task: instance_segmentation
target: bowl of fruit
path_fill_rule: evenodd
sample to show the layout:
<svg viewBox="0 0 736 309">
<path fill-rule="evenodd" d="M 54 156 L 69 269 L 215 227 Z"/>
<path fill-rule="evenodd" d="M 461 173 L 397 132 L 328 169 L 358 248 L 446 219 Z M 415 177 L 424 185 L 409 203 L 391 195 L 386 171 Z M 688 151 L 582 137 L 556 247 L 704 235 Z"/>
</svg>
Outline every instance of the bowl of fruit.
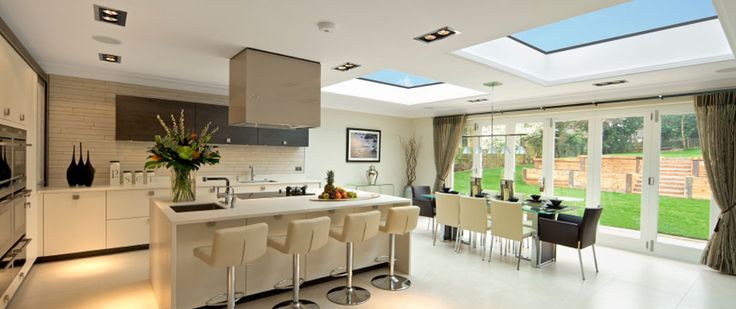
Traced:
<svg viewBox="0 0 736 309">
<path fill-rule="evenodd" d="M 357 192 L 348 191 L 340 187 L 336 187 L 334 184 L 334 171 L 330 170 L 327 173 L 327 183 L 324 188 L 323 192 L 318 195 L 318 200 L 335 200 L 350 199 L 354 199 L 358 198 Z"/>
</svg>

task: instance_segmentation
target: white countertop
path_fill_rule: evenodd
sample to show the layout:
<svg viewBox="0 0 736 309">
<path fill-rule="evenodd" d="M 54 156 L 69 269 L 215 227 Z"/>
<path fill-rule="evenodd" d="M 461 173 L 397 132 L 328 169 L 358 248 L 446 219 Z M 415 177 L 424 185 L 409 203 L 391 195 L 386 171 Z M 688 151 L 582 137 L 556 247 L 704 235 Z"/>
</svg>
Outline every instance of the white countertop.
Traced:
<svg viewBox="0 0 736 309">
<path fill-rule="evenodd" d="M 159 207 L 172 224 L 176 225 L 185 224 L 220 221 L 253 217 L 258 217 L 333 210 L 344 208 L 351 208 L 400 204 L 410 205 L 412 201 L 409 199 L 386 195 L 378 195 L 378 197 L 369 199 L 329 201 L 311 201 L 316 195 L 306 196 L 282 197 L 245 200 L 236 200 L 235 207 L 218 210 L 187 212 L 176 213 L 169 207 L 173 205 L 181 205 L 211 203 L 217 200 L 206 199 L 193 202 L 181 203 L 173 203 L 169 200 L 152 199 L 154 206 Z M 358 191 L 358 197 L 378 194 Z"/>
<path fill-rule="evenodd" d="M 103 185 L 88 187 L 42 187 L 37 191 L 42 194 L 47 193 L 74 193 L 85 192 L 108 191 L 131 190 L 147 190 L 170 189 L 170 184 L 165 181 L 158 181 L 152 184 L 132 185 Z M 262 186 L 281 186 L 322 183 L 320 180 L 308 179 L 278 180 L 274 182 L 266 182 L 244 183 L 238 182 L 233 179 L 230 186 L 237 187 Z M 207 188 L 211 187 L 224 186 L 224 182 L 215 182 L 205 183 L 199 180 L 202 179 L 198 176 L 196 187 Z"/>
</svg>

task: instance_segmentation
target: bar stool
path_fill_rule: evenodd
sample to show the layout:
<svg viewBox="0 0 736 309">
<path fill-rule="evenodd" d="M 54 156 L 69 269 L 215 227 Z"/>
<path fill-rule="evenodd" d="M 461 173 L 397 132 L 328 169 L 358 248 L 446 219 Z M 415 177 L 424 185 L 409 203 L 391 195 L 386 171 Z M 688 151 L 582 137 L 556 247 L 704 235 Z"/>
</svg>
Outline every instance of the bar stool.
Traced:
<svg viewBox="0 0 736 309">
<path fill-rule="evenodd" d="M 363 288 L 352 286 L 353 272 L 353 264 L 354 242 L 359 242 L 367 240 L 378 234 L 381 213 L 377 210 L 366 212 L 349 214 L 345 216 L 344 226 L 330 229 L 330 237 L 340 242 L 346 243 L 346 285 L 334 288 L 327 293 L 327 297 L 331 302 L 341 305 L 357 305 L 366 302 L 370 297 L 370 292 Z"/>
<path fill-rule="evenodd" d="M 205 302 L 209 306 L 220 306 L 226 304 L 228 309 L 235 308 L 235 302 L 245 294 L 243 293 L 235 293 L 235 266 L 240 265 L 244 265 L 264 255 L 266 251 L 266 247 L 268 231 L 268 226 L 265 222 L 256 224 L 238 227 L 218 229 L 214 232 L 213 241 L 211 246 L 196 247 L 193 251 L 194 256 L 211 266 L 227 266 L 227 291 L 225 301 L 219 301 L 223 295 L 218 295 Z"/>
<path fill-rule="evenodd" d="M 389 208 L 387 220 L 379 227 L 380 231 L 390 234 L 389 269 L 388 275 L 380 275 L 372 279 L 372 285 L 381 289 L 393 291 L 397 291 L 406 289 L 412 284 L 409 279 L 402 276 L 395 275 L 394 267 L 395 259 L 395 241 L 396 235 L 402 235 L 410 232 L 416 228 L 420 208 L 416 206 L 402 206 Z"/>
<path fill-rule="evenodd" d="M 329 237 L 330 225 L 330 218 L 325 216 L 311 219 L 294 220 L 290 221 L 287 230 L 286 238 L 269 236 L 268 239 L 268 246 L 284 254 L 291 254 L 293 257 L 293 267 L 292 286 L 293 296 L 292 300 L 282 302 L 273 307 L 275 309 L 287 308 L 314 309 L 320 308 L 316 303 L 308 300 L 299 299 L 299 287 L 301 283 L 300 272 L 300 255 L 312 252 L 326 245 Z"/>
</svg>

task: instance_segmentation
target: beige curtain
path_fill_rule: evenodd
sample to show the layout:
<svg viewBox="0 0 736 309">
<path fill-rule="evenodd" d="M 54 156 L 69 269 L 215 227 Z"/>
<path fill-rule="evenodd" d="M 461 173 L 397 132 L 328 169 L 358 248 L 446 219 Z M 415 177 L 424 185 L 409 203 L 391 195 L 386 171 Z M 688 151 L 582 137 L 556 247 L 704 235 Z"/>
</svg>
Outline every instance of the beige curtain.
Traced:
<svg viewBox="0 0 736 309">
<path fill-rule="evenodd" d="M 461 139 L 467 116 L 463 115 L 455 116 L 435 117 L 433 120 L 434 156 L 436 172 L 436 178 L 434 184 L 434 190 L 440 190 L 444 184 L 444 181 L 447 177 L 449 173 Z"/>
<path fill-rule="evenodd" d="M 718 271 L 732 275 L 736 274 L 736 212 L 734 208 L 736 204 L 736 92 L 730 91 L 701 95 L 696 97 L 695 103 L 700 141 L 709 182 L 713 195 L 721 210 L 720 215 L 713 234 L 708 242 L 701 259 L 702 263 Z"/>
</svg>

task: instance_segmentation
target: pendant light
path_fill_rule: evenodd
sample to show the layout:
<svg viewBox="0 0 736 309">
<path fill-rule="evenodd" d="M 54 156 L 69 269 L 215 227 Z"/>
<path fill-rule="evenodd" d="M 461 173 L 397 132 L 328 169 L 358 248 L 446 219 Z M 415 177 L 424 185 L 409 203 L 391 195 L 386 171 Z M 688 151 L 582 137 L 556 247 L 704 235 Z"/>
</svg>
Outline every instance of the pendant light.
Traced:
<svg viewBox="0 0 736 309">
<path fill-rule="evenodd" d="M 485 86 L 491 88 L 491 98 L 490 102 L 491 112 L 491 134 L 477 135 L 463 135 L 462 137 L 463 139 L 476 138 L 491 137 L 491 145 L 488 151 L 489 154 L 495 154 L 497 151 L 493 145 L 493 137 L 523 136 L 528 134 L 517 133 L 509 134 L 497 134 L 493 133 L 494 125 L 494 118 L 493 99 L 495 92 L 495 87 L 503 84 L 497 81 L 492 81 L 482 84 Z M 504 147 L 504 151 L 511 153 L 510 149 L 508 147 Z M 464 148 L 463 153 L 465 154 L 470 153 L 470 150 L 466 153 Z"/>
</svg>

